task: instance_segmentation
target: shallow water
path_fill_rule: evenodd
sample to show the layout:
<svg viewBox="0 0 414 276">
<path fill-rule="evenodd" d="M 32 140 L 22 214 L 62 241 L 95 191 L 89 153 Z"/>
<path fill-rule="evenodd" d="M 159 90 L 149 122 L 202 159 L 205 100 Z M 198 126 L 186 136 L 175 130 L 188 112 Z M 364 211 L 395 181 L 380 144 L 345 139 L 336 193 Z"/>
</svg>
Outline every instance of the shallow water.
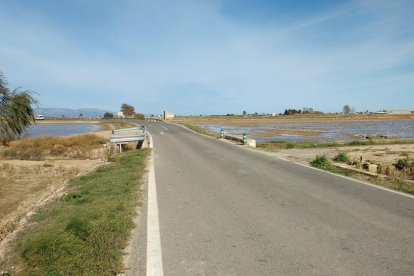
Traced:
<svg viewBox="0 0 414 276">
<path fill-rule="evenodd" d="M 405 120 L 403 121 L 365 121 L 349 122 L 345 121 L 331 122 L 283 122 L 255 125 L 236 126 L 221 124 L 209 124 L 199 125 L 212 131 L 219 132 L 222 128 L 225 133 L 234 134 L 241 134 L 246 131 L 248 137 L 260 141 L 307 141 L 311 142 L 328 141 L 349 141 L 363 139 L 369 136 L 373 137 L 378 136 L 382 136 L 400 138 L 407 138 L 414 137 L 414 120 Z M 299 135 L 294 131 L 309 132 L 309 135 Z M 285 133 L 272 135 L 276 131 Z"/>
<path fill-rule="evenodd" d="M 101 129 L 101 127 L 97 125 L 91 124 L 35 124 L 30 126 L 22 136 L 23 137 L 47 136 L 64 136 L 76 134 L 80 134 L 84 133 L 97 131 Z"/>
</svg>

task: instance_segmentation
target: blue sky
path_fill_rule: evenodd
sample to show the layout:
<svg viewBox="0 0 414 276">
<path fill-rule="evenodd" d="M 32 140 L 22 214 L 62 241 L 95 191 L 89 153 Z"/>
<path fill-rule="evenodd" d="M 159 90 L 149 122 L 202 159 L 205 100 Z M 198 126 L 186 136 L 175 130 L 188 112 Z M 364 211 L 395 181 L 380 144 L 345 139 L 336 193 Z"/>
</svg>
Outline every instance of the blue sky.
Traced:
<svg viewBox="0 0 414 276">
<path fill-rule="evenodd" d="M 0 0 L 0 70 L 7 76 L 10 87 L 38 91 L 41 107 L 99 108 L 117 111 L 122 103 L 130 103 L 141 113 L 160 113 L 165 109 L 183 115 L 241 113 L 244 109 L 248 112 L 281 112 L 286 108 L 310 107 L 327 112 L 339 112 L 346 103 L 358 111 L 386 109 L 414 109 L 414 0 L 307 1 L 248 0 L 170 1 L 103 1 L 99 0 L 37 1 Z"/>
</svg>

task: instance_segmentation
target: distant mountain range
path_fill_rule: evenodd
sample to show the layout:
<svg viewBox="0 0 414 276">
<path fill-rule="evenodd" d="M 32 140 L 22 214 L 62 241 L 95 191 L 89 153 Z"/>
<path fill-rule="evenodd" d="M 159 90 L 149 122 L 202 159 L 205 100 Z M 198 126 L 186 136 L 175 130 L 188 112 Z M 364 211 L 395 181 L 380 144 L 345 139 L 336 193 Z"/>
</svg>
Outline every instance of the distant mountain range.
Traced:
<svg viewBox="0 0 414 276">
<path fill-rule="evenodd" d="M 76 117 L 91 117 L 102 116 L 107 112 L 113 113 L 113 111 L 107 110 L 98 109 L 90 108 L 77 109 L 61 108 L 35 108 L 34 110 L 37 115 L 41 114 L 45 116 L 46 117 L 63 117 Z"/>
</svg>

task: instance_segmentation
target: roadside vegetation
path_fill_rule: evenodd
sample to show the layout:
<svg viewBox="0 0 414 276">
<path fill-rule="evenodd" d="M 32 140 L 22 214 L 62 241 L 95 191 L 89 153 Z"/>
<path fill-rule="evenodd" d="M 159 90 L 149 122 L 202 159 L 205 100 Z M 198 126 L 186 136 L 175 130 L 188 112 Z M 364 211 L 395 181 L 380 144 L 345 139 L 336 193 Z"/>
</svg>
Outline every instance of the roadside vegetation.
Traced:
<svg viewBox="0 0 414 276">
<path fill-rule="evenodd" d="M 412 194 L 414 194 L 414 158 L 408 155 L 402 159 L 398 159 L 395 164 L 385 166 L 381 164 L 376 164 L 376 173 L 367 174 L 363 172 L 363 168 L 369 164 L 356 161 L 351 161 L 349 157 L 344 153 L 340 153 L 332 159 L 335 161 L 345 163 L 349 165 L 349 169 L 337 166 L 336 167 L 326 155 L 320 155 L 315 157 L 310 163 L 311 166 L 334 173 L 350 176 L 361 180 L 368 181 L 372 183 L 392 189 Z"/>
<path fill-rule="evenodd" d="M 350 160 L 349 156 L 345 153 L 344 152 L 340 152 L 339 154 L 334 157 L 334 161 L 346 163 L 348 163 Z"/>
<path fill-rule="evenodd" d="M 217 138 L 219 137 L 219 134 L 215 132 L 210 131 L 205 128 L 199 126 L 188 124 L 183 124 L 183 125 L 192 130 L 200 134 L 201 134 Z"/>
<path fill-rule="evenodd" d="M 414 139 L 403 139 L 399 140 L 393 139 L 381 139 L 377 140 L 373 139 L 369 139 L 367 140 L 359 141 L 359 140 L 347 142 L 257 142 L 257 148 L 263 149 L 267 151 L 276 151 L 282 149 L 291 149 L 295 148 L 299 149 L 320 148 L 325 148 L 348 147 L 358 146 L 377 145 L 383 145 L 406 144 L 414 144 Z"/>
<path fill-rule="evenodd" d="M 414 177 L 414 158 L 411 156 L 407 155 L 404 159 L 400 159 L 396 161 L 395 167 L 400 171 L 405 171 L 405 172 L 413 175 Z"/>
<path fill-rule="evenodd" d="M 98 124 L 101 125 L 104 130 L 111 130 L 117 128 L 135 127 L 137 125 L 135 124 L 130 122 L 124 121 L 102 121 Z"/>
<path fill-rule="evenodd" d="M 130 151 L 120 155 L 111 156 L 111 164 L 103 167 L 94 172 L 87 175 L 71 179 L 66 195 L 42 209 L 32 218 L 31 227 L 21 236 L 21 241 L 16 246 L 13 256 L 20 265 L 17 272 L 20 275 L 115 275 L 123 270 L 122 264 L 123 250 L 127 243 L 131 230 L 134 226 L 133 218 L 136 214 L 136 207 L 142 196 L 140 186 L 145 169 L 147 157 L 150 151 L 146 149 L 138 151 Z"/>
<path fill-rule="evenodd" d="M 350 151 L 346 147 L 377 146 L 381 146 L 410 145 L 414 144 L 414 139 L 385 139 L 372 138 L 365 140 L 360 140 L 344 142 L 258 142 L 256 147 L 267 151 L 274 152 L 286 149 L 316 149 L 331 148 L 332 150 L 341 149 L 331 160 L 327 155 L 320 155 L 309 162 L 314 167 L 334 173 L 352 177 L 361 180 L 366 181 L 392 189 L 412 194 L 414 194 L 414 158 L 408 155 L 401 159 L 397 159 L 394 164 L 386 161 L 378 162 L 366 160 L 362 160 L 362 154 L 357 156 L 354 153 L 352 159 L 346 151 Z M 218 137 L 219 133 L 214 133 L 199 126 L 188 124 L 182 124 L 198 133 L 214 137 Z M 377 157 L 383 155 L 381 152 Z"/>
<path fill-rule="evenodd" d="M 348 176 L 353 176 L 354 172 L 351 170 L 346 169 L 338 167 L 333 165 L 326 155 L 319 155 L 321 156 L 316 156 L 310 163 L 313 167 L 332 172 L 332 173 L 336 173 Z"/>
<path fill-rule="evenodd" d="M 91 150 L 103 147 L 103 145 L 107 143 L 107 140 L 95 134 L 86 134 L 84 135 L 61 137 L 44 136 L 40 137 L 17 139 L 9 143 L 9 146 L 0 149 L 0 156 L 5 159 L 34 160 L 43 160 L 47 158 L 67 157 L 80 159 L 89 157 Z"/>
</svg>

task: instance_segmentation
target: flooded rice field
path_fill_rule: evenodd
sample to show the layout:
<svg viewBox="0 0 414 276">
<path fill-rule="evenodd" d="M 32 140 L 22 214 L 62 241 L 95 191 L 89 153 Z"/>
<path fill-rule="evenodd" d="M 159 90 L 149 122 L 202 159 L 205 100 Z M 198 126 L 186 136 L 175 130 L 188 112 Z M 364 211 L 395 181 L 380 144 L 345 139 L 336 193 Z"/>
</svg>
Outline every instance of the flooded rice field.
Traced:
<svg viewBox="0 0 414 276">
<path fill-rule="evenodd" d="M 400 121 L 348 121 L 326 122 L 280 122 L 251 125 L 237 125 L 215 124 L 202 124 L 200 126 L 219 133 L 222 128 L 225 133 L 234 134 L 241 134 L 245 132 L 249 138 L 262 142 L 277 141 L 319 142 L 334 141 L 349 141 L 366 139 L 368 137 L 407 138 L 414 138 L 414 120 L 404 120 Z"/>
<path fill-rule="evenodd" d="M 100 126 L 93 124 L 35 124 L 30 126 L 22 136 L 23 137 L 47 136 L 64 136 L 92 132 L 100 130 L 101 128 Z"/>
</svg>

